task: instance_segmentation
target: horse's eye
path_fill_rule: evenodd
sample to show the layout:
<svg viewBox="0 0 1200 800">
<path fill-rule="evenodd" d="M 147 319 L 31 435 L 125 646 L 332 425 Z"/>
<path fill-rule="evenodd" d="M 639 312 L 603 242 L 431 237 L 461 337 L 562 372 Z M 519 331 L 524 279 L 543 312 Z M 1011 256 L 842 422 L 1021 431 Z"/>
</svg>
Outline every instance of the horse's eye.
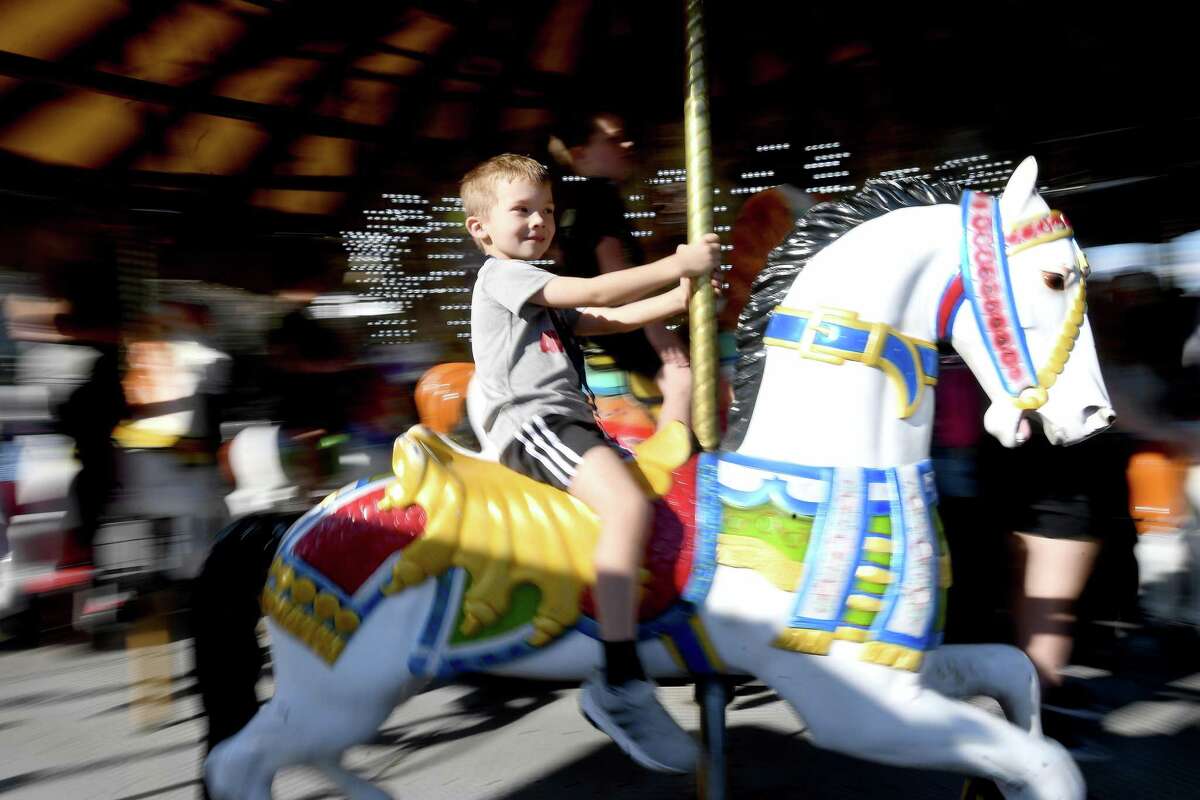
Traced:
<svg viewBox="0 0 1200 800">
<path fill-rule="evenodd" d="M 1046 286 L 1051 289 L 1057 291 L 1062 291 L 1065 287 L 1065 277 L 1060 273 L 1053 271 L 1042 271 L 1043 279 Z"/>
</svg>

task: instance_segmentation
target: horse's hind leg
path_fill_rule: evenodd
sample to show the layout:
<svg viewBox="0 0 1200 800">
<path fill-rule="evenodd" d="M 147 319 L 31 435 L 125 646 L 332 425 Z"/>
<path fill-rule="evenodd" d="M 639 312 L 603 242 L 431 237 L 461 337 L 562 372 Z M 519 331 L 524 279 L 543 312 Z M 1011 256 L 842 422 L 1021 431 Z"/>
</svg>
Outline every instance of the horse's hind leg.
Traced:
<svg viewBox="0 0 1200 800">
<path fill-rule="evenodd" d="M 208 756 L 204 768 L 204 779 L 210 796 L 215 800 L 270 800 L 273 777 L 282 767 L 303 762 L 304 736 L 297 736 L 275 702 L 271 701 L 261 708 L 246 727 L 234 736 L 219 743 Z"/>
<path fill-rule="evenodd" d="M 923 685 L 947 697 L 959 699 L 975 696 L 991 697 L 998 701 L 1008 720 L 1029 733 L 1041 735 L 1040 710 L 1040 688 L 1037 673 L 1028 657 L 1019 649 L 1006 645 L 947 645 L 927 654 L 920 678 Z"/>
<path fill-rule="evenodd" d="M 352 800 L 391 800 L 391 796 L 341 765 L 342 756 L 348 748 L 369 741 L 392 709 L 391 698 L 380 693 L 375 709 L 347 708 L 310 699 L 303 708 L 275 699 L 265 705 L 246 728 L 236 736 L 218 745 L 211 754 L 205 770 L 211 796 L 219 800 L 270 800 L 272 779 L 279 770 L 289 766 L 310 765 L 318 768 Z"/>
<path fill-rule="evenodd" d="M 213 800 L 269 800 L 272 777 L 285 766 L 310 765 L 323 769 L 354 800 L 383 800 L 387 795 L 341 767 L 341 758 L 347 748 L 370 741 L 394 707 L 420 689 L 427 679 L 408 672 L 408 657 L 433 598 L 432 581 L 382 603 L 364 623 L 333 668 L 273 623 L 269 625 L 276 680 L 276 694 L 241 732 L 214 748 L 205 767 L 205 777 Z"/>
<path fill-rule="evenodd" d="M 352 663 L 330 670 L 300 644 L 273 628 L 272 637 L 279 681 L 275 695 L 240 733 L 217 746 L 209 757 L 205 775 L 211 795 L 217 800 L 269 800 L 272 778 L 281 768 L 309 764 L 321 770 L 353 800 L 390 800 L 390 795 L 340 765 L 346 749 L 370 741 L 394 707 L 417 691 L 426 681 L 404 673 L 373 675 L 370 680 L 357 679 Z"/>
<path fill-rule="evenodd" d="M 324 708 L 308 722 L 320 726 L 320 739 L 309 760 L 345 793 L 349 800 L 391 800 L 391 795 L 342 765 L 342 758 L 349 748 L 370 741 L 396 705 L 409 697 L 424 684 L 425 680 L 409 680 L 401 687 L 400 694 L 390 692 L 373 700 L 366 693 L 359 697 L 367 702 L 332 709 Z"/>
<path fill-rule="evenodd" d="M 341 765 L 346 749 L 371 741 L 394 708 L 420 690 L 429 679 L 410 673 L 407 660 L 433 597 L 433 582 L 388 600 L 365 622 L 332 670 L 301 643 L 272 627 L 273 647 L 279 684 L 275 698 L 288 704 L 290 726 L 307 741 L 302 762 L 320 768 L 351 800 L 390 800 L 390 795 Z"/>
</svg>

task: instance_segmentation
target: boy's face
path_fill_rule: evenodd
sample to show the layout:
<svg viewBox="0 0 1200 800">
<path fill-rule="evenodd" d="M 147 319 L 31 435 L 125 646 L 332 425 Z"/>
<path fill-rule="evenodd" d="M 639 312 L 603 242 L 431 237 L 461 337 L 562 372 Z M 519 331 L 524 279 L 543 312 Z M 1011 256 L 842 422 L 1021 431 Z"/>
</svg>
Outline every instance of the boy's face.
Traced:
<svg viewBox="0 0 1200 800">
<path fill-rule="evenodd" d="M 555 232 L 553 199 L 550 184 L 536 184 L 526 180 L 500 180 L 495 187 L 496 200 L 484 216 L 467 218 L 467 229 L 487 254 L 496 257 L 528 261 L 540 259 L 548 250 Z"/>
</svg>

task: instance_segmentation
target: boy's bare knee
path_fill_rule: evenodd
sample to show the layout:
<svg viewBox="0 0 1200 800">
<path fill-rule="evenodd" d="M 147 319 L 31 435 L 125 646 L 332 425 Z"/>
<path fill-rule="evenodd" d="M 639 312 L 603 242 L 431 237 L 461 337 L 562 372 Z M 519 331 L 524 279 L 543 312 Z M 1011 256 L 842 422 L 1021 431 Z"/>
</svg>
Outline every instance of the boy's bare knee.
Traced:
<svg viewBox="0 0 1200 800">
<path fill-rule="evenodd" d="M 631 527 L 644 528 L 648 526 L 652 517 L 653 510 L 649 500 L 637 485 L 633 484 L 633 491 L 614 492 L 610 502 L 597 509 L 598 516 L 603 520 L 619 520 Z"/>
<path fill-rule="evenodd" d="M 649 500 L 631 474 L 626 464 L 616 452 L 607 448 L 594 448 L 585 455 L 570 486 L 570 493 L 584 502 L 604 520 L 620 518 L 630 523 L 649 520 L 652 510 Z"/>
</svg>

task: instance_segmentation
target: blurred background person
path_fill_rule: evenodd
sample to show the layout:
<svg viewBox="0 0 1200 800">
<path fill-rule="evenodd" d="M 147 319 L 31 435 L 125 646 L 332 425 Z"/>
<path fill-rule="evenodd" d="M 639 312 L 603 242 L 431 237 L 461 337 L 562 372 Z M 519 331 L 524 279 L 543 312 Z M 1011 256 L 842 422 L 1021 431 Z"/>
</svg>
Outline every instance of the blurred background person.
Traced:
<svg viewBox="0 0 1200 800">
<path fill-rule="evenodd" d="M 1096 634 L 1096 627 L 1080 625 L 1083 620 L 1114 620 L 1128 624 L 1137 620 L 1138 566 L 1134 553 L 1138 538 L 1133 516 L 1128 469 L 1134 454 L 1159 447 L 1175 453 L 1191 449 L 1189 429 L 1175 422 L 1182 347 L 1186 333 L 1173 302 L 1153 274 L 1135 271 L 1106 281 L 1098 277 L 1089 284 L 1089 314 L 1106 383 L 1118 417 L 1114 428 L 1069 448 L 1051 446 L 1037 426 L 1028 443 L 1010 451 L 983 436 L 978 472 L 987 516 L 1011 534 L 1014 559 L 1012 615 L 1015 641 L 1032 659 L 1043 687 L 1043 722 L 1048 734 L 1062 741 L 1080 761 L 1106 755 L 1089 736 L 1103 712 L 1084 683 L 1066 679 L 1064 672 L 1077 646 L 1091 649 L 1089 664 L 1094 662 L 1110 644 L 1082 634 Z"/>
<path fill-rule="evenodd" d="M 56 318 L 57 331 L 72 347 L 87 350 L 81 356 L 90 360 L 81 382 L 55 410 L 60 431 L 73 439 L 80 468 L 70 490 L 74 515 L 70 516 L 59 567 L 86 566 L 92 564 L 92 545 L 104 511 L 118 483 L 117 451 L 113 436 L 114 429 L 127 416 L 128 408 L 122 385 L 122 371 L 119 353 L 120 328 L 115 306 L 94 297 L 88 301 L 81 296 L 70 303 L 70 309 Z"/>
<path fill-rule="evenodd" d="M 550 153 L 563 174 L 554 187 L 557 230 L 556 239 L 561 254 L 559 274 L 586 278 L 646 263 L 643 250 L 632 233 L 620 187 L 634 172 L 633 144 L 620 117 L 608 112 L 572 111 L 565 114 L 549 144 Z M 686 344 L 678 333 L 659 323 L 638 331 L 593 338 L 593 344 L 612 358 L 618 368 L 655 380 L 663 396 L 658 426 L 675 419 L 689 425 L 691 402 L 691 371 Z"/>
</svg>

